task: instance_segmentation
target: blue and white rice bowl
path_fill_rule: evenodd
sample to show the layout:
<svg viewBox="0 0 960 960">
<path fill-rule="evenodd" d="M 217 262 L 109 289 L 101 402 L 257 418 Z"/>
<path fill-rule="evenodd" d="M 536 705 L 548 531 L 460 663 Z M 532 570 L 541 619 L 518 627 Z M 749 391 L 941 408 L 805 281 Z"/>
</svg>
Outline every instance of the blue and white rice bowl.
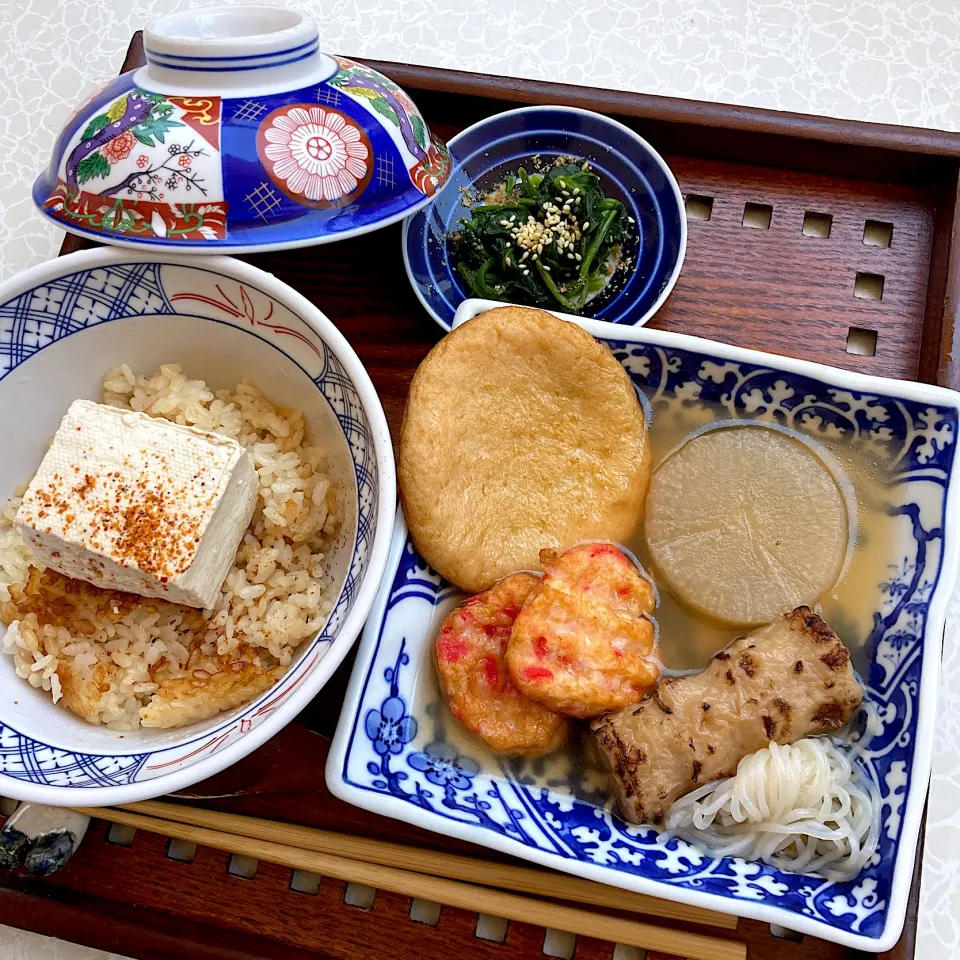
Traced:
<svg viewBox="0 0 960 960">
<path fill-rule="evenodd" d="M 77 398 L 100 400 L 103 374 L 122 363 L 149 375 L 165 363 L 180 363 L 189 377 L 205 380 L 212 389 L 231 387 L 247 377 L 276 404 L 304 411 L 310 441 L 326 448 L 341 521 L 326 563 L 332 612 L 322 630 L 298 646 L 293 662 L 276 684 L 243 706 L 186 727 L 119 732 L 86 722 L 16 675 L 12 656 L 0 656 L 4 695 L 0 700 L 0 795 L 53 804 L 108 805 L 158 796 L 208 778 L 253 751 L 298 714 L 324 685 L 352 645 L 368 613 L 385 565 L 395 506 L 395 469 L 387 424 L 375 389 L 353 350 L 332 323 L 306 299 L 260 269 L 226 258 L 194 259 L 172 255 L 143 256 L 114 249 L 76 253 L 39 266 L 0 286 L 0 403 L 6 412 L 0 491 L 4 499 L 31 477 L 69 404 Z"/>
</svg>

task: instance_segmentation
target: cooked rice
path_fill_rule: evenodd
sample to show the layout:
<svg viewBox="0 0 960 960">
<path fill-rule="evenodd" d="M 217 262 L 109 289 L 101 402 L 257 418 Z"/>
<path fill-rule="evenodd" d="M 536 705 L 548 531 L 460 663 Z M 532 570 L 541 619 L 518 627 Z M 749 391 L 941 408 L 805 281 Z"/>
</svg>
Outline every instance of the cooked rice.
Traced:
<svg viewBox="0 0 960 960">
<path fill-rule="evenodd" d="M 246 702 L 273 684 L 293 660 L 298 646 L 321 629 L 332 608 L 326 585 L 325 552 L 337 529 L 336 501 L 327 475 L 325 451 L 306 443 L 303 412 L 274 406 L 248 380 L 214 394 L 202 380 L 189 380 L 178 365 L 167 364 L 151 377 L 135 375 L 126 364 L 108 372 L 103 383 L 103 402 L 234 437 L 249 451 L 260 480 L 257 505 L 215 609 L 207 611 L 98 588 L 31 565 L 31 553 L 12 525 L 25 487 L 0 508 L 0 620 L 8 625 L 2 651 L 13 656 L 17 674 L 83 718 L 117 730 L 183 726 Z"/>
</svg>

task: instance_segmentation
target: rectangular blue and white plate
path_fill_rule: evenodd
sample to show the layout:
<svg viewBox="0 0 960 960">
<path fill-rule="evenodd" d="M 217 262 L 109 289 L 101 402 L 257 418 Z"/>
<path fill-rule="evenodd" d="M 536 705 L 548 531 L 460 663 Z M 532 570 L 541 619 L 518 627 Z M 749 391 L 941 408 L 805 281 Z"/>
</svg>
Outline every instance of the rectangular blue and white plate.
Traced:
<svg viewBox="0 0 960 960">
<path fill-rule="evenodd" d="M 498 758 L 451 719 L 439 696 L 431 651 L 438 625 L 460 596 L 418 557 L 399 513 L 384 581 L 364 633 L 326 771 L 328 785 L 336 795 L 363 808 L 576 875 L 650 895 L 764 921 L 863 950 L 880 952 L 893 946 L 902 931 L 930 771 L 942 635 L 947 603 L 957 574 L 959 485 L 955 461 L 960 395 L 936 387 L 872 377 L 644 328 L 626 328 L 568 317 L 609 345 L 657 416 L 682 416 L 699 425 L 715 419 L 751 417 L 775 421 L 822 440 L 843 438 L 884 465 L 883 501 L 870 534 L 890 545 L 893 561 L 877 574 L 871 611 L 845 628 L 859 631 L 872 737 L 864 741 L 864 761 L 878 786 L 883 802 L 880 848 L 855 880 L 837 883 L 732 858 L 710 859 L 679 839 L 660 846 L 653 828 L 626 824 L 616 815 L 598 771 L 565 755 L 532 762 Z M 473 299 L 458 310 L 459 323 L 496 304 Z"/>
</svg>

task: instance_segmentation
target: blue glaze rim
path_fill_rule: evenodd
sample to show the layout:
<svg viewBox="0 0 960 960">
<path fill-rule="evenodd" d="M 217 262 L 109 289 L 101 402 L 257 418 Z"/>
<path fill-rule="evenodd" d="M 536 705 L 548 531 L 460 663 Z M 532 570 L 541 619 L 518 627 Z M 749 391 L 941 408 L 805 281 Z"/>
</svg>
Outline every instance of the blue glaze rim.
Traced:
<svg viewBox="0 0 960 960">
<path fill-rule="evenodd" d="M 316 38 L 295 46 L 280 50 L 263 53 L 229 56 L 206 56 L 186 55 L 167 53 L 159 53 L 148 46 L 144 48 L 148 60 L 152 57 L 152 61 L 162 65 L 161 61 L 166 60 L 190 63 L 195 62 L 230 62 L 243 63 L 253 61 L 262 61 L 278 57 L 284 57 L 301 52 L 308 48 L 312 51 L 319 48 L 319 39 Z"/>
<path fill-rule="evenodd" d="M 423 307 L 444 330 L 450 330 L 458 305 L 474 296 L 461 282 L 450 259 L 446 236 L 467 211 L 460 203 L 461 190 L 506 164 L 515 165 L 537 153 L 537 148 L 522 146 L 522 141 L 545 137 L 553 146 L 540 148 L 545 154 L 569 154 L 589 159 L 609 191 L 625 202 L 638 225 L 640 244 L 628 282 L 617 285 L 616 295 L 596 301 L 601 305 L 590 317 L 608 322 L 642 326 L 660 309 L 678 279 L 686 253 L 687 227 L 683 197 L 674 175 L 658 152 L 632 129 L 607 116 L 578 108 L 548 105 L 518 108 L 483 119 L 447 141 L 455 165 L 450 178 L 429 206 L 405 219 L 401 244 L 408 279 Z M 653 232 L 654 251 L 643 250 Z"/>
<path fill-rule="evenodd" d="M 311 48 L 300 54 L 281 59 L 251 64 L 244 64 L 225 66 L 204 66 L 200 64 L 189 64 L 166 61 L 155 54 L 147 53 L 146 58 L 148 63 L 160 67 L 173 67 L 179 71 L 202 72 L 234 72 L 265 69 L 299 62 L 312 56 L 319 48 L 319 44 L 314 44 Z M 213 59 L 231 59 L 229 58 L 209 58 Z M 203 60 L 207 58 L 191 58 Z"/>
</svg>

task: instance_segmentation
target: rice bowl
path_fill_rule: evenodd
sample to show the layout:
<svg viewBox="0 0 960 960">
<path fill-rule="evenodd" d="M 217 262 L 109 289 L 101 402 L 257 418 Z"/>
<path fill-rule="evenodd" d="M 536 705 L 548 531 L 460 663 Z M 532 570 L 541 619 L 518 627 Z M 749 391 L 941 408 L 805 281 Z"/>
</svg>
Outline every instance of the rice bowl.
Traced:
<svg viewBox="0 0 960 960">
<path fill-rule="evenodd" d="M 88 398 L 218 430 L 237 438 L 253 456 L 261 490 L 257 509 L 214 610 L 203 612 L 152 600 L 119 609 L 97 609 L 88 596 L 70 598 L 85 625 L 82 631 L 41 625 L 30 609 L 13 610 L 25 581 L 51 601 L 70 591 L 47 571 L 32 570 L 12 528 L 15 500 L 0 509 L 0 581 L 4 621 L 17 623 L 5 633 L 0 668 L 10 672 L 0 704 L 0 739 L 16 750 L 16 761 L 0 762 L 0 791 L 9 796 L 51 803 L 116 803 L 156 796 L 212 775 L 260 745 L 308 703 L 347 653 L 368 610 L 383 568 L 395 491 L 388 430 L 372 385 L 349 345 L 314 306 L 266 273 L 228 259 L 202 262 L 97 251 L 72 255 L 28 272 L 0 289 L 0 341 L 7 344 L 0 373 L 0 403 L 24 411 L 7 426 L 7 460 L 0 468 L 0 497 L 9 497 L 32 475 L 65 409 L 75 398 Z M 71 694 L 64 675 L 86 680 L 107 663 L 112 673 L 108 689 L 87 711 L 62 709 Z M 247 664 L 215 686 L 203 675 L 232 660 Z M 165 682 L 149 674 L 159 661 L 180 664 Z M 25 328 L 45 330 L 35 349 L 24 348 Z M 51 306 L 60 313 L 43 329 Z"/>
</svg>

